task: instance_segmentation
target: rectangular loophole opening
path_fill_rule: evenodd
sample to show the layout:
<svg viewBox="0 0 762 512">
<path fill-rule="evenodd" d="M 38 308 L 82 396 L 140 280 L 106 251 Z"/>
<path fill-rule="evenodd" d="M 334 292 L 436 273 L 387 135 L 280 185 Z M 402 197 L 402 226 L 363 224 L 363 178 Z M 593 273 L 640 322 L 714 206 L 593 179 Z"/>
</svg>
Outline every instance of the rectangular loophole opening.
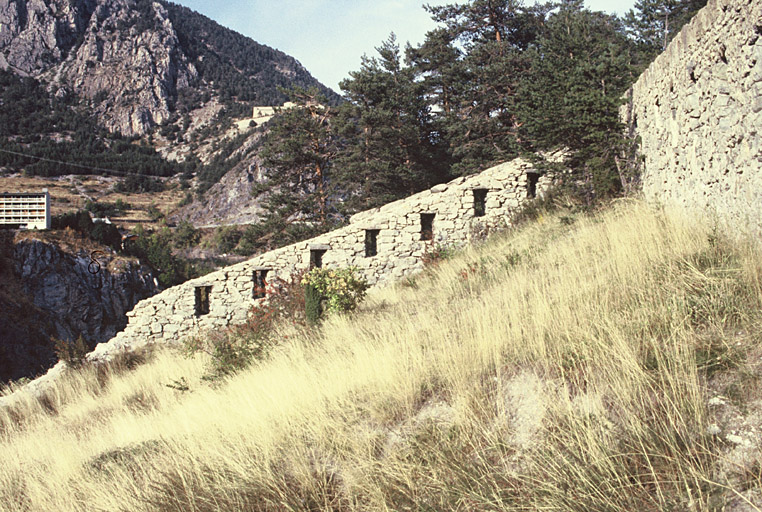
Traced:
<svg viewBox="0 0 762 512">
<path fill-rule="evenodd" d="M 540 175 L 537 173 L 527 173 L 527 198 L 536 198 L 536 188 Z"/>
<path fill-rule="evenodd" d="M 196 286 L 195 289 L 195 316 L 202 316 L 208 314 L 210 311 L 210 304 L 211 286 Z"/>
<path fill-rule="evenodd" d="M 310 268 L 322 268 L 323 262 L 323 257 L 328 250 L 322 249 L 310 249 Z"/>
<path fill-rule="evenodd" d="M 433 226 L 435 215 L 434 213 L 421 213 L 421 241 L 429 241 L 434 239 L 433 231 Z"/>
<path fill-rule="evenodd" d="M 376 256 L 378 252 L 377 249 L 377 240 L 380 230 L 374 229 L 365 230 L 365 257 L 371 257 Z"/>
<path fill-rule="evenodd" d="M 253 280 L 254 283 L 252 299 L 262 299 L 266 298 L 267 275 L 270 269 L 263 269 L 254 271 Z"/>
<path fill-rule="evenodd" d="M 481 217 L 486 215 L 486 200 L 488 189 L 473 189 L 474 205 L 474 217 Z"/>
</svg>

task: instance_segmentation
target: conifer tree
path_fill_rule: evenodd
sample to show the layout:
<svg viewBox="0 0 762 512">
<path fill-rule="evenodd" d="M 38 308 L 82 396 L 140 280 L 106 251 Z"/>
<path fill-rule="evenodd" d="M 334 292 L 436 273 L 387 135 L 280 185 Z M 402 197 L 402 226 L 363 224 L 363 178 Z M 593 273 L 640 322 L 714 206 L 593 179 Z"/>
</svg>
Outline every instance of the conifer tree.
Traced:
<svg viewBox="0 0 762 512">
<path fill-rule="evenodd" d="M 402 65 L 400 49 L 393 34 L 377 48 L 378 57 L 363 57 L 360 70 L 350 73 L 350 78 L 340 82 L 347 102 L 342 109 L 342 136 L 346 139 L 347 149 L 338 164 L 348 191 L 349 208 L 362 209 L 381 204 L 416 192 L 441 180 L 442 166 L 438 165 L 437 143 L 426 98 L 424 85 L 416 80 L 413 68 Z"/>
<path fill-rule="evenodd" d="M 530 65 L 525 55 L 526 49 L 536 37 L 542 23 L 545 7 L 524 8 L 518 0 L 475 0 L 467 4 L 454 4 L 427 8 L 433 18 L 444 26 L 428 34 L 425 42 L 419 47 L 408 52 L 411 62 L 417 65 L 425 84 L 441 89 L 443 83 L 454 83 L 447 95 L 430 90 L 428 96 L 434 102 L 434 108 L 443 112 L 439 121 L 440 131 L 449 143 L 453 163 L 452 174 L 461 174 L 484 168 L 516 156 L 519 150 L 516 139 L 519 126 L 516 114 L 516 95 L 523 75 Z M 453 77 L 449 82 L 443 82 L 440 77 Z"/>
<path fill-rule="evenodd" d="M 261 153 L 264 165 L 268 170 L 266 186 L 268 191 L 264 202 L 267 213 L 259 229 L 248 230 L 246 235 L 249 239 L 261 236 L 279 236 L 288 237 L 299 231 L 326 230 L 330 222 L 331 206 L 330 173 L 337 146 L 332 127 L 333 108 L 325 106 L 324 99 L 316 89 L 296 88 L 289 93 L 296 106 L 282 110 L 270 123 L 270 131 L 263 145 Z M 265 241 L 263 246 L 270 246 L 269 241 Z M 251 244 L 254 240 L 246 240 Z"/>
<path fill-rule="evenodd" d="M 663 51 L 675 35 L 679 32 L 683 25 L 689 21 L 697 11 L 706 5 L 706 0 L 636 0 L 634 8 L 627 12 L 624 19 L 629 32 L 639 43 L 643 44 L 652 58 Z"/>
<path fill-rule="evenodd" d="M 564 1 L 557 11 L 549 16 L 542 33 L 529 52 L 532 64 L 522 84 L 520 98 L 522 143 L 527 151 L 567 149 L 567 164 L 575 171 L 578 181 L 584 182 L 584 192 L 589 201 L 620 188 L 621 182 L 616 171 L 615 158 L 621 151 L 624 143 L 623 130 L 618 113 L 626 89 L 636 76 L 630 53 L 632 43 L 626 36 L 619 20 L 613 16 L 584 9 L 581 0 Z"/>
</svg>

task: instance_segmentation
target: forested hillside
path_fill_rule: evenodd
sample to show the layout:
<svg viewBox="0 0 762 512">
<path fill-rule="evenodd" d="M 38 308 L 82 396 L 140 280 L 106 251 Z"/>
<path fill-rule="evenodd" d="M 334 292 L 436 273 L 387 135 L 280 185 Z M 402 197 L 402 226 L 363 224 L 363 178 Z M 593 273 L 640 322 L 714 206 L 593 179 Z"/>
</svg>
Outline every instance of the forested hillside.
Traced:
<svg viewBox="0 0 762 512">
<path fill-rule="evenodd" d="M 244 102 L 253 102 L 257 105 L 282 105 L 288 98 L 281 88 L 316 86 L 333 104 L 339 99 L 336 93 L 316 82 L 306 69 L 292 57 L 226 28 L 209 19 L 187 8 L 171 2 L 163 2 L 167 9 L 183 50 L 195 63 L 200 79 L 220 94 L 223 103 Z"/>
<path fill-rule="evenodd" d="M 125 177 L 130 187 L 149 191 L 161 186 L 158 182 L 151 180 L 151 176 L 171 176 L 194 167 L 165 160 L 151 147 L 136 140 L 111 133 L 99 127 L 96 120 L 71 96 L 61 98 L 51 97 L 40 82 L 31 78 L 22 78 L 10 72 L 0 70 L 0 165 L 9 169 L 23 169 L 28 175 L 55 176 L 70 174 L 106 174 Z"/>
</svg>

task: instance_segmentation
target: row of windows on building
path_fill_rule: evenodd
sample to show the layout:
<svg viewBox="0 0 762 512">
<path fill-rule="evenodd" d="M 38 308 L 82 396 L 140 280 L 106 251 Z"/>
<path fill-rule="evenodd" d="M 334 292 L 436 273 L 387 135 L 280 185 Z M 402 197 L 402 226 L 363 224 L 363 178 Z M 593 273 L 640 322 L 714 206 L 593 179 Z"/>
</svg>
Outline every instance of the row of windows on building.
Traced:
<svg viewBox="0 0 762 512">
<path fill-rule="evenodd" d="M 210 304 L 211 286 L 198 286 L 195 290 L 195 310 L 196 316 L 202 316 L 208 314 L 210 310 Z M 271 269 L 260 269 L 254 271 L 253 278 L 254 283 L 252 297 L 254 299 L 262 299 L 266 297 L 267 275 Z M 420 213 L 420 241 L 432 241 L 434 237 L 434 229 L 435 213 Z M 373 257 L 378 255 L 378 238 L 380 233 L 380 229 L 366 229 L 365 233 L 364 250 L 365 257 Z M 473 200 L 474 217 L 481 217 L 486 215 L 486 201 L 488 189 L 473 189 Z M 328 249 L 324 248 L 312 248 L 310 252 L 310 268 L 320 268 L 323 264 L 323 258 Z M 528 196 L 531 198 L 535 197 L 536 185 L 539 174 L 528 174 Z"/>
<path fill-rule="evenodd" d="M 50 196 L 46 188 L 40 193 L 0 193 L 0 228 L 6 228 L 17 229 L 21 228 L 30 229 L 49 229 L 51 221 L 50 212 Z"/>
</svg>

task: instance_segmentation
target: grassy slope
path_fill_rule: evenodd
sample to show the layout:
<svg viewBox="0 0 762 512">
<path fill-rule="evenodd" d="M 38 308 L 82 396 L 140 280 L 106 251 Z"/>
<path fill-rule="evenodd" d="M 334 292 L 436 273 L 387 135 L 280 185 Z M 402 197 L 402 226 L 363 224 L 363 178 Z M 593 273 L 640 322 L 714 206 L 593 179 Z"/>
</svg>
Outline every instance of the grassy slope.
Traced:
<svg viewBox="0 0 762 512">
<path fill-rule="evenodd" d="M 622 203 L 593 218 L 569 219 L 551 215 L 466 252 L 402 287 L 374 291 L 356 316 L 329 320 L 320 333 L 305 337 L 285 329 L 286 341 L 268 360 L 216 387 L 201 381 L 205 361 L 163 352 L 138 369 L 108 378 L 92 369 L 73 374 L 45 399 L 1 412 L 0 501 L 2 510 L 639 510 L 708 510 L 731 500 L 753 500 L 761 481 L 758 472 L 727 469 L 728 444 L 708 429 L 713 420 L 707 401 L 708 380 L 742 367 L 758 342 L 762 285 L 762 257 L 747 247 L 718 238 L 710 228 L 650 210 L 638 203 Z M 183 377 L 189 392 L 166 386 Z M 747 379 L 749 401 L 758 384 Z M 758 449 L 749 450 L 752 462 L 761 460 Z"/>
</svg>

